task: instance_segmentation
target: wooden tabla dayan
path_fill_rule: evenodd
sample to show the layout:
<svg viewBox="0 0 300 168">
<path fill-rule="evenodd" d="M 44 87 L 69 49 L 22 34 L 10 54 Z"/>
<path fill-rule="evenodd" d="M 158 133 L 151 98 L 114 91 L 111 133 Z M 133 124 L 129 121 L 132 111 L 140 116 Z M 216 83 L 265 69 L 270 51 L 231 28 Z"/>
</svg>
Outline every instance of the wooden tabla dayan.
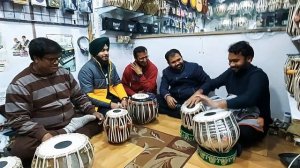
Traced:
<svg viewBox="0 0 300 168">
<path fill-rule="evenodd" d="M 23 168 L 22 162 L 21 159 L 15 156 L 10 156 L 6 157 L 1 157 L 0 160 L 0 168 Z"/>
<path fill-rule="evenodd" d="M 132 120 L 127 110 L 123 109 L 111 109 L 113 110 L 109 110 L 106 114 L 106 118 L 103 124 L 104 130 L 107 136 L 108 140 L 108 142 L 113 143 L 120 143 L 124 142 L 130 138 L 130 134 L 132 127 Z"/>
<path fill-rule="evenodd" d="M 132 96 L 128 103 L 128 107 L 127 109 L 132 119 L 135 124 L 145 124 L 150 122 L 154 120 L 158 115 L 158 104 L 155 95 L 151 93 L 137 93 L 133 95 Z"/>
<path fill-rule="evenodd" d="M 193 117 L 201 112 L 205 111 L 205 106 L 200 102 L 194 105 L 194 106 L 190 108 L 185 104 L 184 103 L 181 107 L 181 124 L 180 135 L 184 140 L 188 141 L 192 141 L 194 140 L 193 131 Z"/>
<path fill-rule="evenodd" d="M 63 134 L 55 136 L 41 143 L 37 148 L 34 155 L 31 166 L 33 168 L 49 168 L 47 167 L 56 168 L 91 168 L 93 164 L 94 154 L 94 149 L 87 136 L 83 134 L 75 133 L 68 134 Z"/>
<path fill-rule="evenodd" d="M 193 119 L 194 123 L 193 124 L 193 131 L 194 137 L 196 141 L 199 145 L 198 149 L 198 153 L 201 158 L 210 163 L 217 165 L 225 165 L 233 163 L 235 159 L 236 155 L 236 151 L 233 147 L 239 139 L 240 134 L 240 130 L 236 120 L 231 112 L 220 109 L 211 110 L 197 114 Z"/>
</svg>

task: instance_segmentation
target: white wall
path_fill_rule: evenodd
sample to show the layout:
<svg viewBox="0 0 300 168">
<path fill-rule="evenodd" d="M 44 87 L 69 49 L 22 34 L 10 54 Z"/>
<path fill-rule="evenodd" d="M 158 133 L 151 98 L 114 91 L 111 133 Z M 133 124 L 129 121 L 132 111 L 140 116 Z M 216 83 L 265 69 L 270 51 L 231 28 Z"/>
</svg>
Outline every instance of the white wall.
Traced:
<svg viewBox="0 0 300 168">
<path fill-rule="evenodd" d="M 12 48 L 14 44 L 13 38 L 17 37 L 20 41 L 22 35 L 25 35 L 30 41 L 33 37 L 33 33 L 31 24 L 27 23 L 4 22 L 0 21 L 0 31 L 3 43 L 7 51 L 7 56 L 6 58 L 8 63 L 6 67 L 4 72 L 0 72 L 0 77 L 1 81 L 0 83 L 0 87 L 5 87 L 9 84 L 16 74 L 20 72 L 32 62 L 29 56 L 28 57 L 12 56 Z M 77 39 L 81 36 L 87 36 L 87 28 L 72 27 L 56 25 L 51 25 L 35 24 L 36 33 L 36 37 L 46 37 L 47 34 L 69 34 L 73 35 L 73 43 L 75 51 L 76 67 L 76 72 L 73 72 L 74 77 L 77 78 L 78 72 L 83 65 L 89 58 L 82 55 L 79 48 L 77 44 Z"/>
<path fill-rule="evenodd" d="M 270 82 L 271 102 L 272 117 L 283 119 L 283 112 L 290 111 L 287 98 L 283 76 L 283 66 L 287 57 L 286 54 L 291 53 L 298 53 L 298 52 L 285 32 L 268 32 L 270 33 L 244 34 L 211 36 L 178 37 L 170 38 L 135 39 L 135 46 L 142 45 L 148 48 L 150 58 L 157 66 L 159 70 L 159 76 L 161 77 L 162 70 L 168 65 L 164 57 L 165 53 L 170 49 L 175 48 L 181 52 L 185 60 L 198 63 L 203 66 L 204 70 L 213 78 L 216 77 L 228 68 L 227 51 L 230 44 L 241 40 L 245 40 L 249 42 L 255 50 L 255 54 L 253 64 L 263 69 L 267 73 Z M 116 65 L 121 77 L 125 66 L 132 60 L 132 55 L 123 55 L 123 49 L 119 54 L 115 53 L 116 51 L 111 52 L 111 59 Z M 215 93 L 225 96 L 225 88 L 222 88 Z M 128 51 L 129 54 L 132 51 Z"/>
<path fill-rule="evenodd" d="M 228 46 L 236 41 L 243 40 L 249 41 L 255 51 L 255 55 L 253 64 L 261 68 L 268 74 L 270 82 L 271 100 L 272 116 L 278 118 L 283 118 L 282 112 L 290 111 L 284 85 L 283 72 L 283 66 L 285 62 L 287 53 L 299 53 L 296 49 L 285 32 L 275 33 L 243 34 L 231 35 L 207 36 L 202 36 L 167 38 L 139 39 L 135 40 L 135 46 L 142 45 L 148 48 L 150 58 L 157 66 L 159 70 L 159 79 L 161 76 L 161 72 L 167 65 L 163 55 L 170 49 L 175 48 L 180 50 L 185 60 L 199 63 L 212 78 L 216 77 L 221 73 L 228 68 L 227 53 Z M 69 34 L 73 35 L 73 40 L 76 56 L 76 67 L 77 71 L 73 73 L 76 79 L 78 72 L 82 66 L 88 59 L 88 58 L 81 55 L 77 43 L 78 36 L 87 36 L 87 28 L 82 28 L 51 25 L 36 25 L 36 33 L 37 37 L 44 37 L 48 34 Z M 0 22 L 0 30 L 4 44 L 7 49 L 11 49 L 13 45 L 13 38 L 25 35 L 31 40 L 33 36 L 31 24 L 4 22 Z M 9 51 L 7 55 L 8 64 L 5 71 L 0 73 L 0 87 L 6 87 L 16 74 L 29 65 L 31 61 L 29 57 L 13 57 Z M 133 61 L 132 53 L 133 47 L 119 44 L 111 44 L 110 55 L 111 59 L 115 64 L 121 78 L 124 68 L 128 63 Z M 224 88 L 216 92 L 225 96 Z"/>
</svg>

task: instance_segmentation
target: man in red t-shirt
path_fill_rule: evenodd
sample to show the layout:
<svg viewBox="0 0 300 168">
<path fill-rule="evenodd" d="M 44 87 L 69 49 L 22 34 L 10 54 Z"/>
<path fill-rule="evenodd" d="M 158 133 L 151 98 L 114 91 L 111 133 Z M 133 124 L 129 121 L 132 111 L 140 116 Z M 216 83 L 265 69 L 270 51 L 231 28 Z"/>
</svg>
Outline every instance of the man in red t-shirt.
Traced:
<svg viewBox="0 0 300 168">
<path fill-rule="evenodd" d="M 152 93 L 156 94 L 157 92 L 157 86 L 156 82 L 158 71 L 157 67 L 148 59 L 148 53 L 147 49 L 143 46 L 139 46 L 134 49 L 133 53 L 135 60 L 134 62 L 129 64 L 125 69 L 123 73 L 122 82 L 123 85 L 128 95 L 131 96 L 136 93 Z"/>
</svg>

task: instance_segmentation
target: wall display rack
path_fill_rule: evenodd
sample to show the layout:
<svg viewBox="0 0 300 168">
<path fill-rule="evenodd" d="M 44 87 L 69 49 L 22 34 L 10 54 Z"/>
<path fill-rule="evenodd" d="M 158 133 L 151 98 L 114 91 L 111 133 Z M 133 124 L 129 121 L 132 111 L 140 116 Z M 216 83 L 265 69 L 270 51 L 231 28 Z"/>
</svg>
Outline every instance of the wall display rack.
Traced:
<svg viewBox="0 0 300 168">
<path fill-rule="evenodd" d="M 0 21 L 21 22 L 26 23 L 30 23 L 49 24 L 66 26 L 83 27 L 88 27 L 90 17 L 88 13 L 80 13 L 75 11 L 74 14 L 66 12 L 65 12 L 61 9 L 49 8 L 41 6 L 24 5 L 16 4 L 10 1 L 0 1 Z"/>
<path fill-rule="evenodd" d="M 208 12 L 199 12 L 192 8 L 191 8 L 190 4 L 184 5 L 178 0 L 173 1 L 165 0 L 157 0 L 160 5 L 157 13 L 152 15 L 144 13 L 145 11 L 141 10 L 142 6 L 136 11 L 122 8 L 125 6 L 106 6 L 97 8 L 95 13 L 100 16 L 100 23 L 104 23 L 101 19 L 113 18 L 114 19 L 144 23 L 155 25 L 158 29 L 158 33 L 148 32 L 150 33 L 142 33 L 138 31 L 131 34 L 137 34 L 140 38 L 140 34 L 147 37 L 152 36 L 151 34 L 156 37 L 184 35 L 190 34 L 195 35 L 218 32 L 220 34 L 245 33 L 262 32 L 283 31 L 285 28 L 287 23 L 288 9 L 287 5 L 282 4 L 282 6 L 273 11 L 256 11 L 254 6 L 256 2 L 255 0 L 246 0 L 232 1 L 230 0 L 226 1 L 225 6 L 230 6 L 231 2 L 236 2 L 241 6 L 242 2 L 252 2 L 252 5 L 250 9 L 246 8 L 245 9 L 233 12 L 228 9 L 225 10 L 224 15 L 221 16 L 218 12 L 217 7 L 221 5 L 217 1 L 211 4 L 208 4 Z M 121 29 L 117 29 L 115 33 L 127 32 Z M 103 30 L 102 24 L 96 28 Z"/>
</svg>

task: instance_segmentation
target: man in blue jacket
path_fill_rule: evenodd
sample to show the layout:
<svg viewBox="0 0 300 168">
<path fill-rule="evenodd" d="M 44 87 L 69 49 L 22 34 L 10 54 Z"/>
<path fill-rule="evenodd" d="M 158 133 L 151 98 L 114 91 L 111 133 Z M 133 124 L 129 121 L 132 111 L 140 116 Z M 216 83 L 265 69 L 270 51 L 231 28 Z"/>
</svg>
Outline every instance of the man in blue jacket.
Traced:
<svg viewBox="0 0 300 168">
<path fill-rule="evenodd" d="M 210 78 L 204 71 L 202 67 L 196 63 L 187 62 L 183 60 L 181 53 L 176 49 L 172 49 L 165 54 L 165 58 L 168 62 L 169 66 L 163 70 L 163 75 L 161 80 L 160 91 L 160 95 L 158 95 L 159 108 L 159 112 L 173 117 L 180 118 L 180 108 L 183 103 L 193 95 L 196 91 L 200 89 L 202 85 L 210 80 Z"/>
</svg>

